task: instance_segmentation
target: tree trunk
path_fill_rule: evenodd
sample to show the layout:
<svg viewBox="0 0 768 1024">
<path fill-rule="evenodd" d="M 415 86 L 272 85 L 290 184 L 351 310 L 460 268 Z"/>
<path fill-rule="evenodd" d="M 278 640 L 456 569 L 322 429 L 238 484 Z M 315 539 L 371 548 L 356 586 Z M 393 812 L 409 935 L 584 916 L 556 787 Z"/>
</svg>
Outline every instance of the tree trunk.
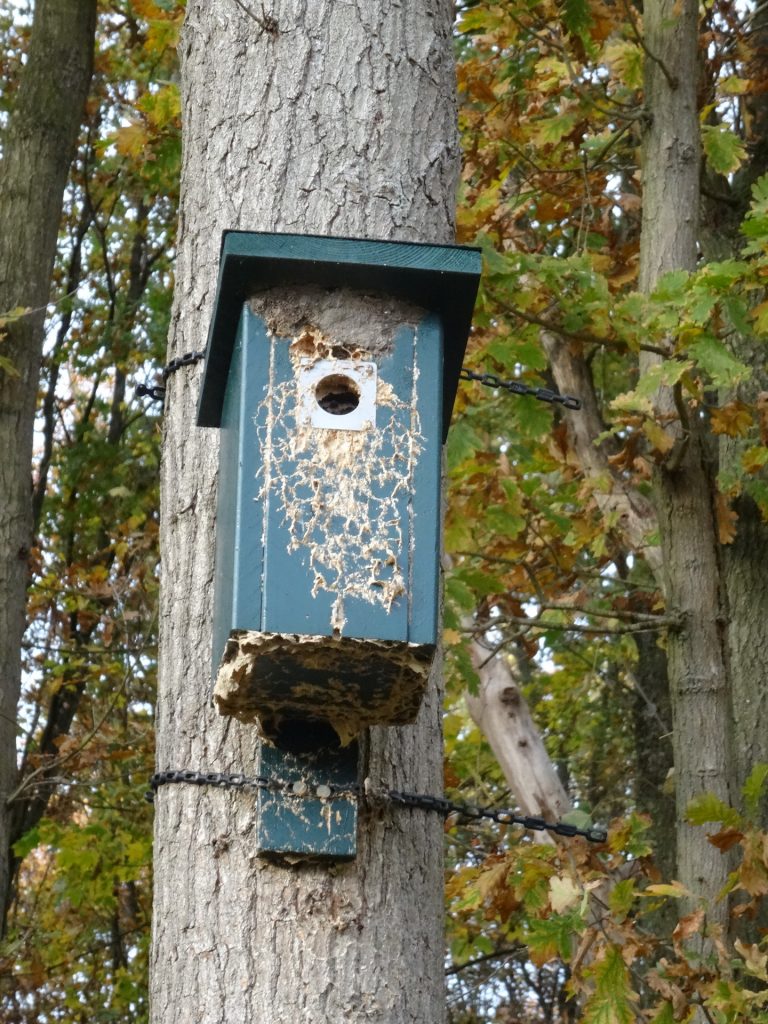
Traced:
<svg viewBox="0 0 768 1024">
<path fill-rule="evenodd" d="M 497 655 L 490 657 L 488 650 L 475 640 L 471 647 L 472 660 L 480 680 L 478 696 L 466 693 L 465 698 L 470 715 L 487 740 L 523 814 L 558 822 L 572 807 L 570 799 L 547 752 L 540 734 L 532 718 L 526 701 L 506 659 Z M 547 833 L 537 833 L 536 837 L 546 841 L 552 841 Z"/>
<path fill-rule="evenodd" d="M 676 445 L 666 463 L 657 468 L 653 480 L 664 566 L 666 605 L 682 622 L 668 636 L 668 664 L 673 725 L 677 823 L 677 876 L 695 895 L 710 898 L 712 913 L 725 921 L 727 907 L 713 903 L 727 876 L 727 861 L 701 831 L 685 823 L 687 804 L 703 791 L 713 791 L 726 801 L 730 798 L 731 746 L 725 594 L 722 584 L 720 550 L 714 508 L 713 457 L 693 410 L 678 427 Z M 645 5 L 644 28 L 646 48 L 646 102 L 649 118 L 643 152 L 643 211 L 640 281 L 642 290 L 651 291 L 664 273 L 675 269 L 694 270 L 697 258 L 700 157 L 697 103 L 698 7 L 694 0 L 653 0 Z M 668 389 L 658 396 L 657 414 L 666 422 L 678 408 Z"/>
<path fill-rule="evenodd" d="M 185 138 L 179 254 L 169 357 L 204 347 L 216 281 L 217 259 L 222 229 L 276 230 L 406 240 L 451 241 L 458 156 L 451 29 L 453 12 L 450 0 L 425 0 L 417 5 L 361 0 L 353 5 L 324 1 L 276 0 L 270 10 L 226 0 L 189 0 L 181 46 Z M 293 867 L 259 860 L 253 849 L 253 798 L 245 793 L 178 785 L 161 788 L 156 801 L 154 929 L 151 974 L 152 1019 L 155 1023 L 241 1021 L 379 1021 L 388 1024 L 444 1019 L 441 821 L 420 811 L 361 810 L 356 861 L 332 866 L 307 863 Z M 254 772 L 258 746 L 253 727 L 216 715 L 210 695 L 211 614 L 217 449 L 216 432 L 195 428 L 199 372 L 187 368 L 170 377 L 166 403 L 163 470 L 161 642 L 157 766 Z M 438 793 L 442 775 L 440 668 L 437 664 L 416 726 L 371 730 L 366 742 L 366 774 L 374 784 Z"/>
<path fill-rule="evenodd" d="M 16 771 L 16 714 L 20 688 L 20 645 L 24 629 L 28 558 L 32 542 L 31 465 L 34 415 L 43 342 L 45 309 L 49 297 L 64 187 L 73 155 L 91 74 L 96 10 L 96 0 L 39 0 L 35 5 L 30 51 L 21 78 L 18 95 L 4 139 L 0 177 L 0 316 L 20 307 L 31 311 L 3 327 L 7 336 L 0 343 L 0 355 L 14 366 L 13 373 L 0 367 L 0 547 L 0 897 L 6 910 L 10 881 L 7 795 L 13 790 Z"/>
</svg>

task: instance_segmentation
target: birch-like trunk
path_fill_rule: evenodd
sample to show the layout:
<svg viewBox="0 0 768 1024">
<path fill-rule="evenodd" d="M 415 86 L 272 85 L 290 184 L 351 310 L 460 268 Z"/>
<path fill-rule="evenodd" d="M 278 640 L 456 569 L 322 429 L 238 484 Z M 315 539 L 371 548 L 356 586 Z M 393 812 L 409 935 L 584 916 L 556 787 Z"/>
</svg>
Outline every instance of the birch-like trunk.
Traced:
<svg viewBox="0 0 768 1024">
<path fill-rule="evenodd" d="M 727 860 L 707 840 L 704 832 L 687 824 L 685 816 L 689 801 L 704 791 L 712 791 L 728 802 L 733 768 L 728 671 L 726 604 L 714 503 L 714 458 L 695 412 L 691 408 L 679 428 L 676 445 L 666 463 L 657 468 L 653 480 L 664 569 L 667 611 L 680 617 L 681 625 L 669 631 L 667 652 L 672 716 L 677 814 L 677 876 L 694 894 L 710 898 L 713 916 L 726 920 L 726 903 L 713 903 L 727 876 Z M 651 291 L 661 276 L 674 269 L 695 270 L 697 259 L 700 153 L 697 99 L 698 65 L 698 6 L 695 0 L 651 0 L 645 5 L 644 32 L 646 47 L 646 102 L 649 118 L 643 153 L 643 210 L 640 282 L 642 290 Z M 676 413 L 683 404 L 666 391 L 659 396 L 657 411 L 661 417 Z"/>
<path fill-rule="evenodd" d="M 3 142 L 0 164 L 0 318 L 19 307 L 30 312 L 1 326 L 0 355 L 12 365 L 13 371 L 0 368 L 0 615 L 0 932 L 9 897 L 10 809 L 6 802 L 16 783 L 16 716 L 21 677 L 20 647 L 25 625 L 25 609 L 32 531 L 31 468 L 34 417 L 44 334 L 45 308 L 49 298 L 64 188 L 75 148 L 91 74 L 96 12 L 96 0 L 37 0 L 30 49 Z"/>
<path fill-rule="evenodd" d="M 189 0 L 180 51 L 182 61 L 184 150 L 179 255 L 169 358 L 204 347 L 214 293 L 221 231 L 230 228 L 448 242 L 453 240 L 454 191 L 458 168 L 450 0 L 422 0 L 417 4 L 361 0 L 351 5 L 334 0 L 276 0 L 267 8 L 250 1 L 248 15 L 235 0 Z M 329 1021 L 438 1022 L 444 1018 L 441 821 L 420 811 L 379 810 L 361 813 L 357 860 L 348 864 L 285 866 L 261 861 L 254 852 L 254 799 L 246 793 L 179 785 L 162 787 L 156 799 L 155 894 L 151 972 L 152 1020 L 157 1024 L 235 1021 L 316 1024 Z M 187 368 L 170 377 L 166 400 L 163 468 L 161 644 L 157 766 L 253 772 L 257 743 L 253 728 L 219 716 L 211 703 L 210 660 L 217 433 L 194 426 L 200 369 Z M 374 784 L 438 793 L 441 783 L 441 708 L 438 664 L 419 721 L 412 727 L 370 730 L 366 774 Z"/>
<path fill-rule="evenodd" d="M 526 700 L 505 657 L 498 655 L 491 656 L 483 645 L 474 639 L 471 648 L 471 656 L 480 681 L 477 695 L 466 693 L 465 698 L 469 712 L 491 747 L 522 814 L 557 821 L 572 809 L 571 801 L 545 748 L 542 737 L 533 720 Z M 552 841 L 546 832 L 535 835 L 542 841 Z"/>
</svg>

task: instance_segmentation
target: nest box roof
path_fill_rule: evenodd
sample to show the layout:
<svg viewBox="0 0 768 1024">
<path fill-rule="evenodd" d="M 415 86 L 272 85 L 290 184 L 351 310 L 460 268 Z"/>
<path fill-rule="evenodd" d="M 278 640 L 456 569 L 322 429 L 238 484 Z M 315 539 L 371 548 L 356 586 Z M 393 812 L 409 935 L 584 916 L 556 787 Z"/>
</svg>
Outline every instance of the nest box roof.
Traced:
<svg viewBox="0 0 768 1024">
<path fill-rule="evenodd" d="M 220 426 L 229 368 L 242 306 L 252 294 L 273 286 L 314 284 L 374 291 L 413 303 L 440 317 L 444 332 L 443 439 L 447 433 L 474 307 L 481 269 L 481 252 L 474 247 L 260 232 L 227 231 L 223 234 L 217 290 L 207 345 L 204 374 L 198 409 L 198 426 Z"/>
</svg>

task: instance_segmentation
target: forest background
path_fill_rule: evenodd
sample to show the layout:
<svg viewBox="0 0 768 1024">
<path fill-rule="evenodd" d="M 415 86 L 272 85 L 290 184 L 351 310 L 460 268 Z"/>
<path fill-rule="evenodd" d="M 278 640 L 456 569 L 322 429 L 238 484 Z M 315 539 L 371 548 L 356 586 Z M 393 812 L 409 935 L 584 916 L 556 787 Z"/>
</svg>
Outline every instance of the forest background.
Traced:
<svg viewBox="0 0 768 1024">
<path fill-rule="evenodd" d="M 596 850 L 578 841 L 546 841 L 494 824 L 449 820 L 446 835 L 447 1002 L 450 1024 L 492 1022 L 768 1021 L 764 895 L 768 892 L 766 681 L 768 614 L 768 369 L 766 362 L 768 243 L 768 8 L 738 3 L 536 2 L 459 3 L 456 42 L 464 168 L 458 200 L 459 241 L 482 245 L 486 266 L 466 366 L 497 379 L 461 385 L 448 445 L 445 776 L 451 798 L 609 827 L 608 843 Z M 151 896 L 151 807 L 142 797 L 152 771 L 159 564 L 157 541 L 162 404 L 136 394 L 163 367 L 171 298 L 181 138 L 176 52 L 184 6 L 171 0 L 117 0 L 98 4 L 93 74 L 66 187 L 45 326 L 32 475 L 34 541 L 23 558 L 29 584 L 20 708 L 2 710 L 17 732 L 20 768 L 8 791 L 11 867 L 0 961 L 0 1020 L 144 1021 Z M 32 39 L 31 4 L 0 7 L 4 88 L 0 108 L 4 175 L 17 137 L 12 132 Z M 14 346 L 38 311 L 22 304 L 1 309 L 0 372 L 7 390 L 19 386 Z M 580 396 L 581 411 L 512 394 L 498 383 L 512 379 Z M 258 7 L 232 0 L 232 18 L 264 19 Z"/>
</svg>

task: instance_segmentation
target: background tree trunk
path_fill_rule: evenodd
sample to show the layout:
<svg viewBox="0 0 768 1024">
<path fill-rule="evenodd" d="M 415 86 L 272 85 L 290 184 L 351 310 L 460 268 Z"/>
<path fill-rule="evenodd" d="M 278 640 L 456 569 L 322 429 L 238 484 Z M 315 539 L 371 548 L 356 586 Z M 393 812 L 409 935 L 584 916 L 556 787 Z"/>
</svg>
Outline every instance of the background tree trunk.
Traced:
<svg viewBox="0 0 768 1024">
<path fill-rule="evenodd" d="M 472 661 L 481 681 L 477 695 L 466 693 L 465 698 L 470 715 L 485 736 L 513 793 L 522 814 L 546 819 L 553 822 L 558 821 L 572 809 L 571 801 L 546 750 L 541 735 L 533 721 L 527 703 L 505 655 L 493 655 L 476 639 L 471 644 Z M 552 841 L 548 833 L 534 833 L 537 839 Z"/>
<path fill-rule="evenodd" d="M 193 0 L 188 5 L 181 50 L 185 140 L 179 256 L 169 357 L 204 347 L 215 287 L 218 252 L 222 229 L 281 230 L 406 240 L 451 241 L 458 152 L 451 30 L 453 11 L 449 0 L 427 0 L 417 5 L 279 1 L 266 14 L 252 4 L 250 16 L 233 0 Z M 151 975 L 152 1019 L 157 1023 L 230 1020 L 432 1022 L 444 1018 L 441 822 L 421 812 L 363 811 L 355 862 L 341 865 L 273 865 L 258 859 L 253 850 L 253 799 L 247 794 L 172 785 L 161 790 L 156 801 L 154 930 Z M 158 712 L 158 766 L 253 771 L 257 747 L 254 729 L 216 715 L 210 696 L 210 642 L 217 436 L 194 426 L 199 372 L 187 369 L 172 376 L 166 400 L 163 471 L 161 652 Z M 427 699 L 415 727 L 371 730 L 366 746 L 367 776 L 376 784 L 437 792 L 442 784 L 440 666 L 436 663 Z"/>
<path fill-rule="evenodd" d="M 669 630 L 667 651 L 673 731 L 677 820 L 677 876 L 693 893 L 712 899 L 712 913 L 726 921 L 727 906 L 713 903 L 727 876 L 727 859 L 684 819 L 689 801 L 708 790 L 729 801 L 732 761 L 725 594 L 722 583 L 720 550 L 714 503 L 714 469 L 699 417 L 666 389 L 658 397 L 656 413 L 662 423 L 670 423 L 682 409 L 686 421 L 678 423 L 676 445 L 665 463 L 656 468 L 653 481 L 664 567 L 665 594 L 668 611 L 680 617 L 681 626 Z M 653 0 L 645 5 L 644 28 L 646 51 L 645 95 L 649 119 L 643 151 L 643 205 L 640 288 L 650 292 L 664 274 L 674 269 L 695 270 L 697 258 L 700 158 L 697 94 L 698 70 L 698 5 L 692 1 Z M 659 356 L 645 357 L 645 367 Z"/>
<path fill-rule="evenodd" d="M 31 466 L 34 415 L 44 334 L 43 329 L 57 240 L 63 193 L 76 142 L 91 74 L 96 11 L 96 0 L 38 0 L 35 6 L 31 45 L 8 128 L 3 138 L 0 179 L 0 316 L 20 307 L 31 311 L 2 328 L 7 336 L 0 343 L 0 354 L 13 365 L 15 372 L 0 369 L 0 549 L 0 890 L 4 919 L 9 887 L 9 812 L 7 801 L 16 777 L 16 716 L 20 687 L 20 647 L 25 624 L 25 600 L 32 533 Z"/>
</svg>

